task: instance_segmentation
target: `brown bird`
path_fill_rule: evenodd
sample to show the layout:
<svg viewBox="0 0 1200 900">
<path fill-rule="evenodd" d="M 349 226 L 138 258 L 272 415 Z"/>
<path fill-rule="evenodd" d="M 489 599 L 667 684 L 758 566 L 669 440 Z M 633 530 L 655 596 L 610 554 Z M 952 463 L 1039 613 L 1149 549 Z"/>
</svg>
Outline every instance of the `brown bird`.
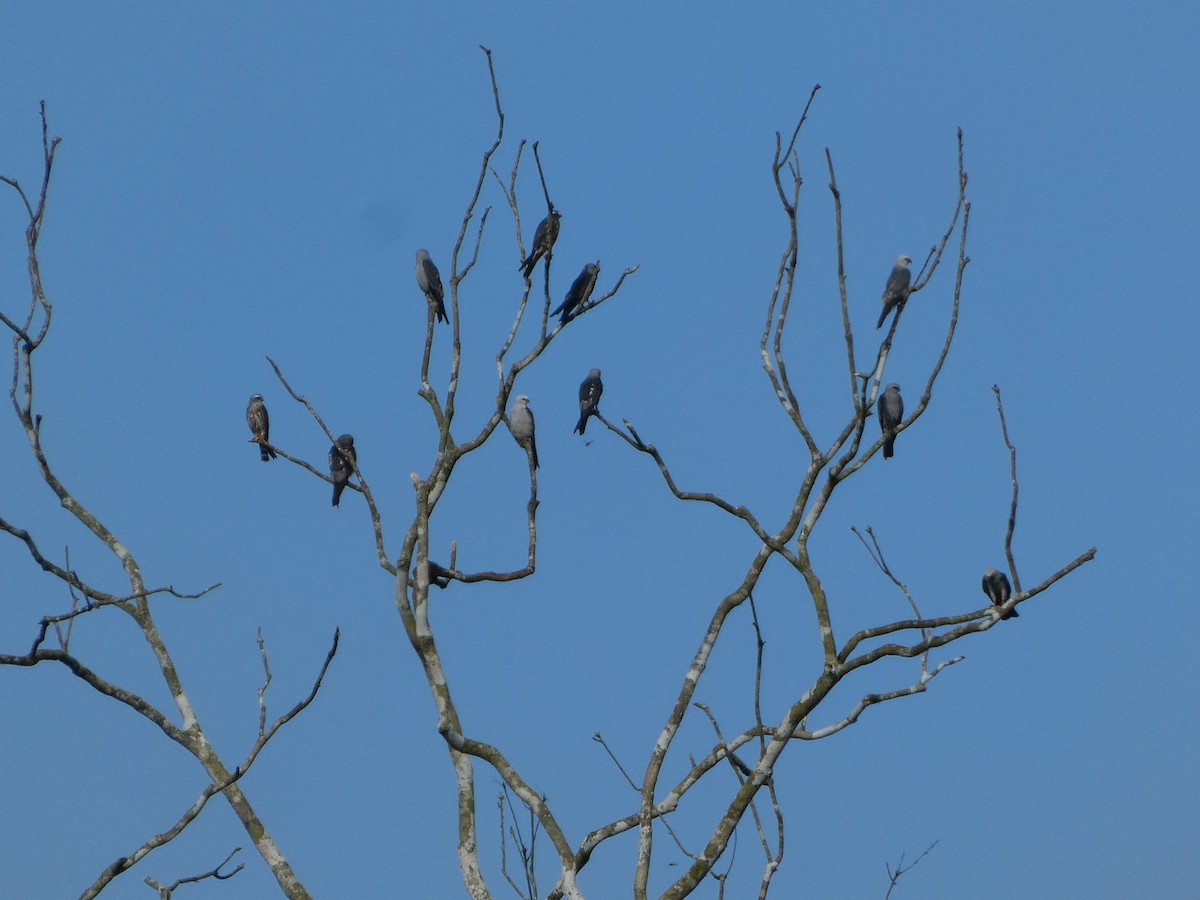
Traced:
<svg viewBox="0 0 1200 900">
<path fill-rule="evenodd" d="M 276 453 L 269 445 L 269 416 L 261 394 L 253 394 L 250 399 L 246 412 L 246 420 L 253 435 L 252 442 L 259 443 L 261 461 L 265 462 L 278 457 Z"/>
<path fill-rule="evenodd" d="M 330 472 L 333 483 L 332 506 L 339 506 L 340 498 L 353 470 L 353 465 L 356 461 L 356 453 L 353 435 L 343 434 L 336 439 L 328 454 Z"/>
</svg>

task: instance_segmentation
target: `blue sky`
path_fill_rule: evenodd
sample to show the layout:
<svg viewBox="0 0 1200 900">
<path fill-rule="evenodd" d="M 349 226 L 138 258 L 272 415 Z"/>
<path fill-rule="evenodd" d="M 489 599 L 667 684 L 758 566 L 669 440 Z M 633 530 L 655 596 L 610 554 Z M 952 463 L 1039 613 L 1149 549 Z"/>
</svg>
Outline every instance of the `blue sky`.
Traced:
<svg viewBox="0 0 1200 900">
<path fill-rule="evenodd" d="M 459 897 L 451 774 L 426 686 L 400 626 L 359 495 L 330 510 L 327 485 L 284 463 L 260 465 L 242 421 L 248 395 L 265 394 L 275 442 L 321 466 L 328 444 L 270 373 L 268 353 L 338 432 L 352 431 L 395 543 L 411 510 L 410 472 L 430 469 L 435 430 L 417 391 L 425 309 L 412 277 L 413 250 L 425 245 L 444 269 L 495 121 L 481 43 L 493 49 L 508 131 L 495 167 L 506 178 L 519 140 L 538 140 L 552 197 L 564 214 L 551 285 L 559 296 L 586 260 L 602 260 L 601 288 L 638 264 L 619 297 L 571 326 L 519 383 L 537 417 L 541 464 L 538 574 L 516 585 L 449 589 L 435 598 L 434 623 L 468 734 L 498 745 L 554 806 L 572 843 L 637 802 L 591 736 L 601 731 L 627 768 L 640 772 L 714 606 L 737 582 L 756 545 L 738 522 L 672 500 L 650 462 L 594 426 L 587 445 L 572 433 L 578 383 L 593 365 L 604 369 L 606 415 L 629 420 L 664 453 L 682 487 L 715 491 L 778 524 L 807 458 L 762 375 L 757 344 L 786 231 L 769 173 L 775 131 L 790 132 L 814 83 L 823 85 L 803 134 L 800 284 L 788 336 L 792 376 L 819 440 L 830 440 L 846 415 L 826 146 L 833 153 L 844 203 L 847 277 L 861 360 L 872 354 L 880 290 L 898 252 L 920 259 L 945 228 L 955 200 L 955 128 L 964 129 L 973 212 L 959 334 L 926 416 L 840 491 L 812 545 L 840 634 L 906 615 L 849 530 L 870 524 L 928 615 L 977 608 L 981 570 L 1000 563 L 1010 484 L 990 386 L 1000 384 L 1022 471 L 1017 563 L 1028 586 L 1095 544 L 1097 560 L 1023 608 L 1021 619 L 956 646 L 968 659 L 940 675 L 925 695 L 874 708 L 841 736 L 789 749 L 776 775 L 789 822 L 778 896 L 882 897 L 885 864 L 941 841 L 892 896 L 947 898 L 1190 896 L 1197 802 L 1198 689 L 1189 659 L 1200 618 L 1185 575 L 1197 532 L 1196 429 L 1187 367 L 1194 358 L 1200 89 L 1194 5 L 932 3 L 857 7 L 707 4 L 464 4 L 404 13 L 386 4 L 179 7 L 13 4 L 0 39 L 0 172 L 33 186 L 41 174 L 37 101 L 45 99 L 60 149 L 40 258 L 56 321 L 37 371 L 44 444 L 62 480 L 137 553 L 151 582 L 221 589 L 200 602 L 158 600 L 156 616 L 213 742 L 236 761 L 254 739 L 260 624 L 271 655 L 273 713 L 305 693 L 337 626 L 344 641 L 320 698 L 267 749 L 242 786 L 315 897 Z M 174 821 L 206 784 L 195 762 L 150 726 L 53 667 L 0 670 L 0 808 L 11 825 L 0 848 L 6 895 L 74 897 L 107 865 Z M 435 548 L 457 540 L 463 568 L 519 568 L 524 558 L 525 461 L 503 432 L 458 473 L 433 525 Z M 483 201 L 494 206 L 479 267 L 463 287 L 462 434 L 486 417 L 494 398 L 495 357 L 521 295 L 512 220 L 493 180 Z M 11 415 L 0 415 L 0 512 L 101 585 L 121 591 L 120 569 L 56 506 Z M 211 867 L 239 844 L 247 869 L 231 882 L 192 887 L 192 897 L 270 897 L 274 882 L 226 806 L 215 801 L 189 832 L 117 883 L 111 897 L 146 896 L 145 875 L 167 881 Z M 774 720 L 820 669 L 810 602 L 779 569 L 756 595 L 767 635 L 766 719 Z M 65 592 L 11 540 L 0 541 L 0 653 L 23 652 L 41 615 L 66 608 Z M 116 613 L 79 623 L 72 650 L 107 677 L 166 702 L 142 638 Z M 908 308 L 888 368 L 912 404 L 945 332 L 950 271 Z M 731 625 L 699 694 L 730 732 L 748 725 L 754 641 L 746 615 Z M 11 314 L 26 303 L 22 209 L 10 193 L 0 204 L 0 308 Z M 627 838 L 597 855 L 580 882 L 589 897 L 628 896 L 636 844 Z M 862 693 L 910 684 L 917 666 L 895 664 L 842 686 L 812 725 L 840 719 Z M 481 849 L 495 896 L 504 896 L 492 809 L 498 779 L 478 767 Z M 664 782 L 714 743 L 700 715 L 687 721 Z M 715 789 L 676 821 L 695 848 L 715 814 Z M 527 152 L 518 189 L 527 241 L 542 197 Z M 650 887 L 664 889 L 685 859 L 660 838 Z M 746 830 L 733 871 L 754 884 L 761 864 Z"/>
</svg>

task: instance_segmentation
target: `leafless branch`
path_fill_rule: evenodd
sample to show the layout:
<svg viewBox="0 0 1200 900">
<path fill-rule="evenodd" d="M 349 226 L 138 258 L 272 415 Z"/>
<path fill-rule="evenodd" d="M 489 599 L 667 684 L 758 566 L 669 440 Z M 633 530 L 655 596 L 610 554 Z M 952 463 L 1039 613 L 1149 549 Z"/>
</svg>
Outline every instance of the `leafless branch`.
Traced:
<svg viewBox="0 0 1200 900">
<path fill-rule="evenodd" d="M 856 535 L 866 548 L 885 576 L 901 591 L 911 608 L 917 620 L 921 620 L 922 616 L 918 607 L 907 586 L 900 581 L 891 570 L 886 561 L 881 547 L 872 528 L 868 526 L 865 530 L 871 541 L 870 545 L 856 527 L 851 528 L 852 532 Z M 921 663 L 923 673 L 927 670 L 928 660 L 928 654 L 924 654 Z M 928 639 L 928 629 L 921 629 L 923 639 Z"/>
<path fill-rule="evenodd" d="M 796 217 L 803 180 L 801 176 L 796 145 L 800 132 L 820 88 L 819 84 L 814 86 L 787 146 L 783 148 L 781 134 L 775 134 L 775 154 L 772 166 L 772 177 L 788 222 L 789 241 L 780 261 L 773 290 L 767 308 L 766 320 L 760 346 L 764 369 L 779 402 L 806 443 L 812 457 L 819 456 L 817 445 L 803 418 L 801 408 L 790 383 L 782 350 L 782 338 L 795 286 L 795 272 L 799 250 L 799 237 Z M 790 193 L 784 188 L 781 175 L 785 166 L 789 166 L 791 177 Z M 770 352 L 767 345 L 773 330 L 774 336 Z"/>
<path fill-rule="evenodd" d="M 97 896 L 116 878 L 133 867 L 150 853 L 173 840 L 200 815 L 210 798 L 229 788 L 246 773 L 239 769 L 230 774 L 220 783 L 210 784 L 203 790 L 198 798 L 169 829 L 151 838 L 127 856 L 119 858 L 109 865 L 81 895 L 81 900 L 91 900 Z"/>
<path fill-rule="evenodd" d="M 934 841 L 934 842 L 911 863 L 907 866 L 903 866 L 904 858 L 904 854 L 902 853 L 894 870 L 885 863 L 885 868 L 889 877 L 889 886 L 884 898 L 886 900 L 890 897 L 900 877 L 909 871 L 922 861 L 941 841 Z"/>
<path fill-rule="evenodd" d="M 498 803 L 501 828 L 502 874 L 518 896 L 532 900 L 538 896 L 536 873 L 536 839 L 539 828 L 539 822 L 532 810 L 527 807 L 529 835 L 527 840 L 520 827 L 516 810 L 513 808 L 512 795 L 507 786 L 502 783 Z M 510 839 L 521 860 L 524 878 L 526 883 L 526 891 L 522 891 L 507 870 L 505 847 Z M 506 831 L 504 827 L 506 806 L 512 817 L 512 823 Z"/>
<path fill-rule="evenodd" d="M 636 792 L 638 790 L 637 786 L 626 770 L 621 764 L 607 744 L 600 733 L 596 732 L 593 736 L 593 740 L 602 746 L 605 751 L 631 788 Z"/>
<path fill-rule="evenodd" d="M 1012 542 L 1016 526 L 1019 490 L 1017 470 L 1017 451 L 1010 439 L 1003 407 L 1000 387 L 994 384 L 992 389 L 995 396 L 1002 436 L 1010 458 L 1010 472 L 1012 491 L 1010 510 L 1004 544 L 1006 557 L 1012 580 L 1013 592 L 1019 594 L 1021 591 L 1021 584 L 1012 549 Z"/>
<path fill-rule="evenodd" d="M 391 563 L 385 548 L 382 519 L 372 492 L 355 456 L 346 455 L 344 458 L 359 481 L 358 485 L 348 481 L 345 486 L 363 494 L 367 504 L 374 534 L 377 556 L 381 567 L 390 574 L 395 575 L 395 568 Z M 336 438 L 320 415 L 307 398 L 296 393 L 278 366 L 271 357 L 266 358 L 280 382 L 293 400 L 304 406 L 332 445 Z M 312 465 L 275 448 L 279 456 L 302 467 L 322 480 L 332 484 L 332 477 L 318 470 Z"/>
<path fill-rule="evenodd" d="M 776 845 L 773 853 L 763 837 L 763 849 L 765 857 L 764 871 L 760 883 L 759 900 L 765 900 L 773 878 L 782 863 L 785 849 L 785 822 L 773 779 L 769 779 L 766 783 L 776 827 Z M 753 595 L 748 598 L 751 614 L 751 621 L 755 637 L 756 651 L 754 701 L 755 730 L 759 739 L 759 755 L 766 754 L 765 733 L 761 707 L 761 693 L 765 644 Z"/>
<path fill-rule="evenodd" d="M 178 879 L 169 886 L 164 886 L 148 875 L 145 879 L 145 883 L 159 892 L 160 900 L 170 900 L 175 889 L 185 884 L 195 883 L 212 878 L 219 880 L 228 880 L 237 874 L 244 868 L 244 864 L 240 863 L 230 872 L 222 873 L 221 869 L 242 849 L 238 847 L 233 850 L 218 866 L 207 872 L 197 875 Z"/>
<path fill-rule="evenodd" d="M 735 779 L 740 787 L 744 785 L 747 777 L 751 774 L 751 769 L 735 757 L 733 752 L 727 749 L 727 744 L 716 719 L 711 710 L 706 704 L 697 703 L 693 704 L 704 713 L 715 733 L 719 745 L 726 748 L 725 758 L 729 763 Z M 759 841 L 768 862 L 771 863 L 771 854 L 761 818 L 759 814 L 756 802 L 751 801 L 750 809 Z M 731 858 L 725 873 L 726 877 L 732 870 L 733 858 Z"/>
<path fill-rule="evenodd" d="M 849 714 L 837 722 L 823 728 L 812 731 L 797 728 L 795 735 L 798 739 L 811 741 L 823 739 L 839 732 L 856 723 L 863 712 L 870 707 L 884 702 L 925 692 L 927 684 L 944 669 L 961 661 L 965 658 L 960 656 L 939 663 L 931 670 L 923 669 L 917 682 L 907 687 L 883 693 L 873 693 L 864 696 Z"/>
</svg>

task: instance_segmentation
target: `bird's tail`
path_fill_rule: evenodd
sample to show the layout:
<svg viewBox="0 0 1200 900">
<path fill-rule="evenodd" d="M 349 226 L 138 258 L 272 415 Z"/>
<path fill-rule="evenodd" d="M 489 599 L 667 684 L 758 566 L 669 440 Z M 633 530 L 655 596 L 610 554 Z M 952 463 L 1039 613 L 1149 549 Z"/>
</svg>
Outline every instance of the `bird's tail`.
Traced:
<svg viewBox="0 0 1200 900">
<path fill-rule="evenodd" d="M 338 507 L 340 502 L 340 498 L 345 486 L 344 484 L 334 484 L 332 496 L 332 507 Z"/>
<path fill-rule="evenodd" d="M 443 300 L 438 300 L 436 312 L 439 320 L 445 323 L 449 322 Z"/>
<path fill-rule="evenodd" d="M 276 452 L 265 444 L 260 444 L 260 457 L 262 462 L 267 462 L 271 459 L 277 458 Z"/>
<path fill-rule="evenodd" d="M 890 435 L 885 441 L 883 445 L 883 456 L 885 459 L 893 457 L 894 449 L 895 435 Z"/>
<path fill-rule="evenodd" d="M 585 412 L 581 416 L 578 423 L 575 427 L 574 432 L 581 435 L 585 434 L 587 422 L 590 416 L 589 412 Z"/>
<path fill-rule="evenodd" d="M 877 323 L 877 330 L 880 329 L 886 320 L 893 307 L 890 305 L 885 305 Z"/>
</svg>

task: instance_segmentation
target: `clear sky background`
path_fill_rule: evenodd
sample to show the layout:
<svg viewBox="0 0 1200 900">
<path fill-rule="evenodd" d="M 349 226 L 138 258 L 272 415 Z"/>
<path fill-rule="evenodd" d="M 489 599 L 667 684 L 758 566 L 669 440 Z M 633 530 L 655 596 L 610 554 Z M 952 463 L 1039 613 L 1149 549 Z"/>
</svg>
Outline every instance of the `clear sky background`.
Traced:
<svg viewBox="0 0 1200 900">
<path fill-rule="evenodd" d="M 784 516 L 807 457 L 762 374 L 757 345 L 787 228 L 769 176 L 775 131 L 790 132 L 814 83 L 823 85 L 799 145 L 804 184 L 798 294 L 788 333 L 792 377 L 819 441 L 830 441 L 848 413 L 824 147 L 832 150 L 844 199 L 847 279 L 862 368 L 874 357 L 880 290 L 898 252 L 920 261 L 948 224 L 955 197 L 955 128 L 964 129 L 973 214 L 959 334 L 926 416 L 839 492 L 812 545 L 840 636 L 908 612 L 849 531 L 870 524 L 927 615 L 978 609 L 981 571 L 1002 564 L 1010 480 L 990 386 L 1000 384 L 1022 471 L 1017 563 L 1028 587 L 1095 544 L 1097 560 L 1021 609 L 1022 617 L 952 648 L 968 658 L 935 679 L 928 694 L 875 708 L 839 737 L 790 748 L 776 774 L 789 825 L 778 897 L 882 898 L 886 863 L 941 843 L 899 886 L 896 898 L 1195 898 L 1198 743 L 1196 548 L 1195 292 L 1200 12 L 1194 3 L 644 4 L 328 4 L 16 4 L 0 30 L 0 172 L 33 187 L 40 177 L 39 99 L 62 139 L 41 255 L 55 328 L 37 363 L 44 444 L 61 478 L 139 557 L 151 584 L 222 588 L 200 602 L 156 600 L 157 618 L 211 738 L 232 765 L 255 738 L 259 625 L 271 654 L 273 715 L 305 694 L 338 625 L 344 641 L 320 698 L 271 745 L 242 786 L 315 897 L 460 897 L 452 779 L 427 687 L 395 613 L 391 580 L 378 568 L 361 495 L 330 509 L 328 486 L 285 462 L 260 465 L 242 417 L 250 393 L 266 395 L 275 442 L 323 468 L 328 443 L 269 371 L 269 353 L 337 431 L 353 432 L 395 548 L 412 508 L 409 473 L 430 470 L 436 431 L 416 389 L 426 310 L 412 277 L 414 249 L 428 246 L 443 272 L 495 122 L 481 43 L 493 48 L 508 128 L 495 168 L 507 177 L 519 139 L 538 140 L 552 197 L 564 214 L 551 280 L 557 298 L 586 261 L 601 259 L 604 290 L 625 266 L 640 265 L 618 298 L 573 324 L 519 383 L 537 417 L 541 463 L 538 574 L 520 584 L 450 589 L 435 596 L 433 618 L 468 735 L 495 743 L 553 804 L 573 845 L 595 826 L 636 810 L 636 798 L 591 736 L 601 731 L 627 768 L 640 773 L 716 602 L 737 584 L 756 545 L 743 525 L 671 499 L 651 462 L 594 425 L 586 443 L 573 434 L 578 383 L 593 365 L 604 369 L 606 415 L 629 420 L 663 451 L 681 485 L 747 504 L 771 527 Z M 0 670 L 0 896 L 75 897 L 107 865 L 174 821 L 207 783 L 195 762 L 148 723 L 53 666 Z M 458 472 L 433 527 L 435 549 L 456 540 L 464 569 L 518 569 L 524 562 L 525 459 L 504 432 Z M 466 366 L 456 435 L 472 434 L 493 403 L 496 355 L 521 293 L 513 221 L 493 180 L 484 253 L 461 295 Z M 10 412 L 0 415 L 0 512 L 103 588 L 126 591 L 119 567 L 55 503 Z M 143 876 L 167 881 L 212 867 L 236 845 L 247 868 L 234 881 L 193 886 L 187 897 L 272 897 L 275 883 L 223 801 L 214 801 L 189 832 L 126 875 L 106 897 L 149 897 Z M 765 719 L 774 722 L 820 670 L 811 601 L 777 568 L 756 595 L 766 634 Z M 41 615 L 67 609 L 66 593 L 11 539 L 0 541 L 0 649 L 25 652 Z M 167 704 L 144 640 L 115 612 L 79 622 L 72 650 L 104 676 Z M 945 333 L 953 273 L 948 266 L 907 309 L 887 371 L 913 404 Z M 732 622 L 698 694 L 731 734 L 752 723 L 753 638 L 746 609 Z M 0 200 L 0 306 L 11 315 L 27 305 L 22 208 L 7 190 Z M 599 852 L 580 881 L 589 898 L 629 896 L 636 842 L 630 836 Z M 915 660 L 848 681 L 809 725 L 840 719 L 862 693 L 911 684 Z M 496 897 L 503 897 L 493 800 L 499 779 L 478 766 L 482 858 Z M 663 783 L 714 744 L 700 714 L 688 718 Z M 724 781 L 675 819 L 694 851 L 711 826 Z M 527 241 L 544 208 L 528 153 L 518 187 Z M 734 870 L 741 897 L 762 869 L 752 830 L 742 829 Z M 659 837 L 651 888 L 665 888 L 687 859 Z M 446 331 L 439 332 L 434 366 L 446 372 Z"/>
</svg>

